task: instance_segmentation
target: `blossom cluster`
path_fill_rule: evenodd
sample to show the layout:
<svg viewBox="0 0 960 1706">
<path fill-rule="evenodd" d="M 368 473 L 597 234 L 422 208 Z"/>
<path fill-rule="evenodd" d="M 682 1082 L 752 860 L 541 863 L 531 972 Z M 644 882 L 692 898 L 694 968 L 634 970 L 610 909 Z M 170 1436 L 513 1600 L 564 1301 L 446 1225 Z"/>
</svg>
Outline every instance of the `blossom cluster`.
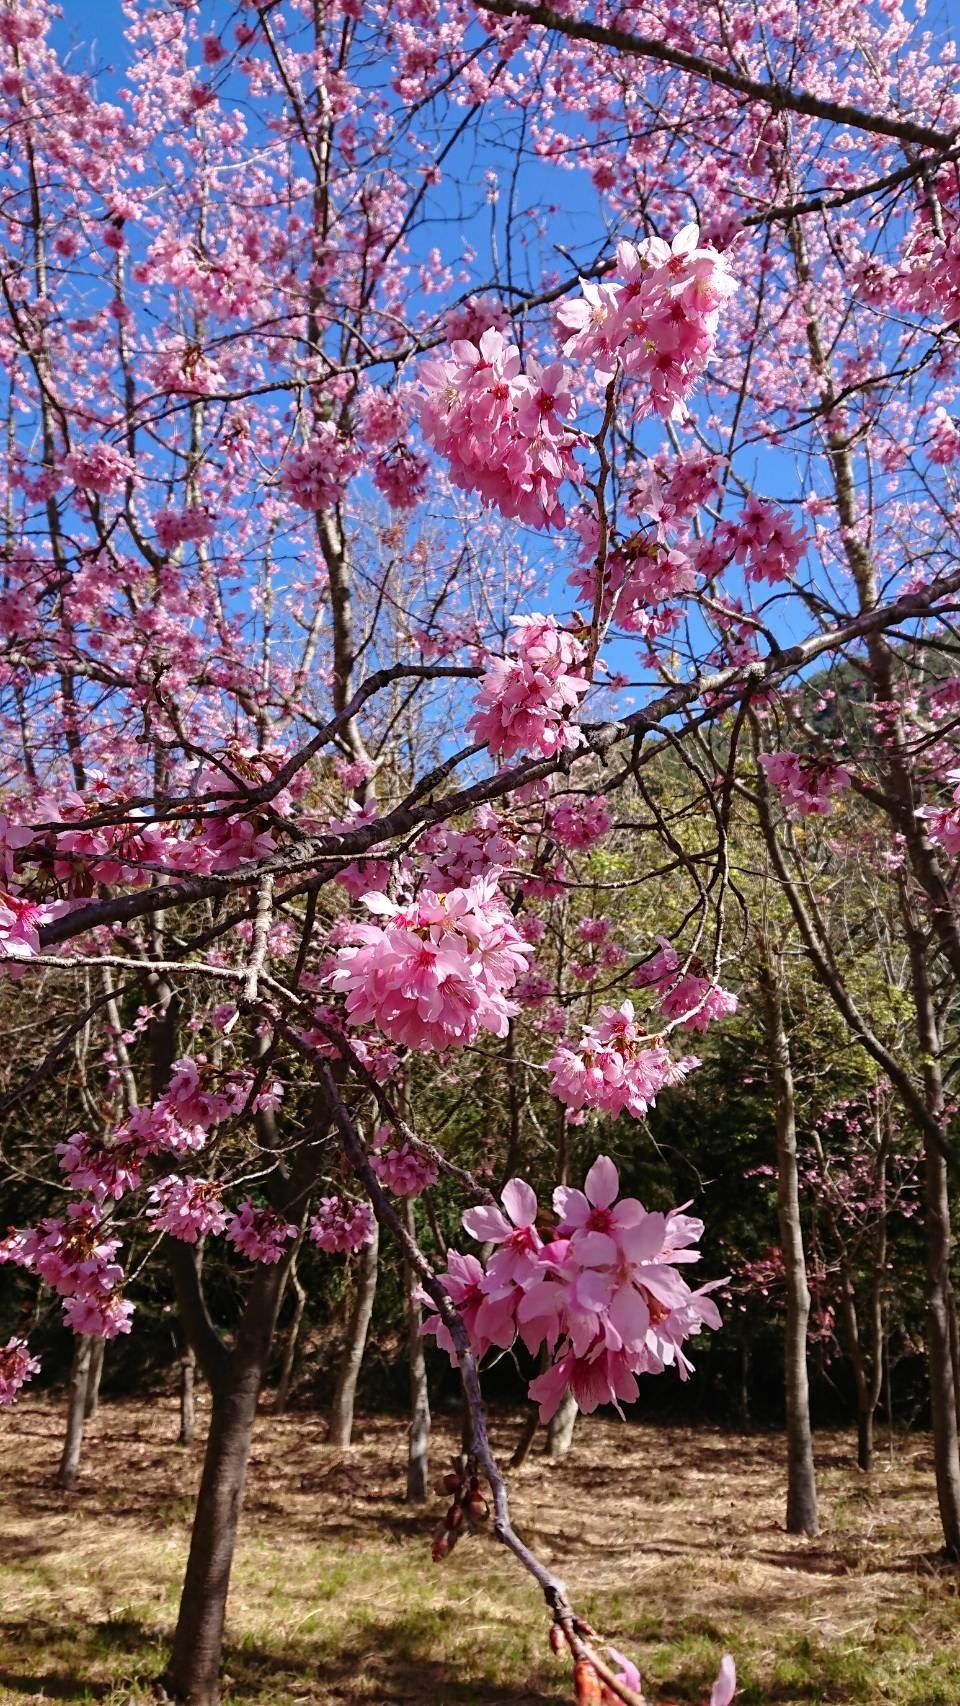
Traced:
<svg viewBox="0 0 960 1706">
<path fill-rule="evenodd" d="M 477 697 L 478 708 L 466 727 L 486 745 L 492 757 L 510 758 L 521 752 L 530 752 L 552 758 L 560 751 L 577 747 L 582 737 L 569 720 L 589 686 L 582 669 L 586 654 L 581 642 L 558 624 L 555 618 L 536 613 L 513 619 L 513 647 L 505 657 L 492 657 L 481 681 Z"/>
<path fill-rule="evenodd" d="M 271 1264 L 281 1261 L 287 1241 L 298 1236 L 298 1227 L 285 1221 L 282 1216 L 271 1208 L 258 1207 L 246 1198 L 227 1222 L 226 1237 L 238 1251 L 252 1261 Z"/>
<path fill-rule="evenodd" d="M 406 1141 L 391 1141 L 393 1135 L 391 1126 L 383 1125 L 377 1131 L 377 1146 L 370 1156 L 371 1167 L 377 1176 L 395 1196 L 417 1196 L 436 1181 L 438 1174 L 438 1163 Z"/>
<path fill-rule="evenodd" d="M 332 422 L 317 422 L 308 444 L 294 448 L 287 456 L 281 479 L 282 488 L 295 504 L 308 511 L 316 512 L 331 508 L 342 499 L 348 478 L 356 471 L 358 460 L 356 453 L 340 439 Z"/>
<path fill-rule="evenodd" d="M 682 1345 L 704 1326 L 717 1327 L 721 1321 L 708 1286 L 693 1292 L 676 1270 L 680 1265 L 698 1261 L 702 1222 L 677 1209 L 666 1214 L 648 1212 L 636 1198 L 618 1200 L 619 1174 L 612 1160 L 601 1155 L 588 1172 L 583 1191 L 558 1186 L 552 1201 L 557 1223 L 546 1243 L 537 1229 L 538 1203 L 529 1184 L 512 1179 L 501 1192 L 502 1211 L 494 1205 L 471 1208 L 461 1217 L 465 1229 L 475 1240 L 497 1246 L 484 1267 L 475 1257 L 448 1250 L 448 1268 L 442 1279 L 477 1358 L 493 1346 L 508 1348 L 518 1337 L 533 1355 L 545 1345 L 552 1365 L 530 1383 L 530 1396 L 539 1403 L 542 1420 L 550 1419 L 569 1390 L 585 1413 L 608 1401 L 618 1407 L 637 1398 L 637 1375 L 674 1366 L 684 1379 L 692 1369 Z M 439 1314 L 432 1314 L 422 1326 L 456 1360 L 454 1336 Z"/>
<path fill-rule="evenodd" d="M 227 1227 L 229 1219 L 217 1183 L 172 1173 L 163 1176 L 150 1187 L 147 1214 L 155 1223 L 157 1230 L 165 1232 L 183 1242 L 194 1244 L 203 1236 L 220 1233 Z"/>
<path fill-rule="evenodd" d="M 734 559 L 744 565 L 744 573 L 746 581 L 763 581 L 774 584 L 785 581 L 793 575 L 807 548 L 807 540 L 802 528 L 794 528 L 787 513 L 776 505 L 752 495 L 747 499 L 737 519 L 719 529 L 716 542 L 718 550 L 731 550 Z"/>
<path fill-rule="evenodd" d="M 570 851 L 586 851 L 604 838 L 614 826 L 607 802 L 602 795 L 567 795 L 548 807 L 546 825 L 550 835 Z"/>
<path fill-rule="evenodd" d="M 777 753 L 761 754 L 759 760 L 769 782 L 776 792 L 787 816 L 791 818 L 831 814 L 835 808 L 835 795 L 850 785 L 851 778 L 848 770 L 842 765 L 805 759 L 795 752 L 783 751 Z"/>
<path fill-rule="evenodd" d="M 353 1253 L 373 1242 L 375 1222 L 372 1208 L 367 1204 L 338 1195 L 322 1196 L 309 1223 L 309 1236 L 318 1247 L 329 1253 Z"/>
<path fill-rule="evenodd" d="M 531 946 L 520 937 L 497 883 L 497 872 L 491 872 L 443 895 L 424 890 L 413 903 L 401 907 L 380 892 L 367 895 L 363 903 L 383 920 L 377 924 L 352 923 L 345 927 L 346 942 L 339 947 L 325 980 L 344 997 L 350 1025 L 374 1024 L 389 1040 L 422 1051 L 461 1048 L 473 1042 L 482 1029 L 503 1037 L 515 1008 L 506 996 L 526 968 Z"/>
<path fill-rule="evenodd" d="M 661 1041 L 646 1045 L 635 1022 L 633 1003 L 625 1001 L 619 1008 L 600 1006 L 596 1024 L 585 1028 L 576 1048 L 561 1042 L 547 1065 L 552 1074 L 549 1089 L 569 1110 L 596 1109 L 615 1116 L 626 1112 L 637 1118 L 644 1118 L 662 1089 L 678 1084 L 700 1062 L 694 1055 L 675 1060 Z"/>
<path fill-rule="evenodd" d="M 0 1347 L 0 1405 L 13 1404 L 22 1386 L 40 1369 L 40 1362 L 30 1354 L 26 1340 L 14 1336 L 9 1339 L 6 1346 Z"/>
<path fill-rule="evenodd" d="M 109 1237 L 101 1207 L 91 1199 L 68 1203 L 64 1217 L 50 1217 L 5 1246 L 0 1259 L 8 1259 L 34 1272 L 64 1298 L 64 1322 L 75 1332 L 108 1338 L 129 1331 L 134 1306 L 122 1297 L 123 1268 L 114 1259 L 121 1240 Z"/>
<path fill-rule="evenodd" d="M 658 937 L 659 950 L 639 968 L 634 977 L 636 986 L 655 988 L 661 997 L 661 1012 L 668 1021 L 680 1019 L 687 1030 L 706 1031 L 710 1023 L 730 1016 L 738 1010 L 738 997 L 724 990 L 692 967 L 682 972 L 680 956 L 665 938 Z"/>
<path fill-rule="evenodd" d="M 955 784 L 952 791 L 953 806 L 921 806 L 916 814 L 926 823 L 927 834 L 931 840 L 941 846 L 951 859 L 960 854 L 960 771 L 952 771 L 947 773 L 947 780 Z"/>
<path fill-rule="evenodd" d="M 577 470 L 572 452 L 577 437 L 564 423 L 573 411 L 572 373 L 558 362 L 542 368 L 533 358 L 523 372 L 519 349 L 491 325 L 474 344 L 468 338 L 454 341 L 448 354 L 425 361 L 419 373 L 424 392 L 420 405 L 420 425 L 427 440 L 446 458 L 454 484 L 479 493 L 484 502 L 534 527 L 562 526 L 565 516 L 558 495 L 564 480 L 575 477 Z"/>
<path fill-rule="evenodd" d="M 698 226 L 686 224 L 669 244 L 655 237 L 636 245 L 624 240 L 617 247 L 614 279 L 596 284 L 581 279 L 581 299 L 560 304 L 557 313 L 566 357 L 592 363 L 599 381 L 607 382 L 619 366 L 626 375 L 643 380 L 651 410 L 662 416 L 683 417 L 683 402 L 703 372 L 713 351 L 720 309 L 738 288 L 724 257 L 709 245 L 701 246 Z"/>
</svg>

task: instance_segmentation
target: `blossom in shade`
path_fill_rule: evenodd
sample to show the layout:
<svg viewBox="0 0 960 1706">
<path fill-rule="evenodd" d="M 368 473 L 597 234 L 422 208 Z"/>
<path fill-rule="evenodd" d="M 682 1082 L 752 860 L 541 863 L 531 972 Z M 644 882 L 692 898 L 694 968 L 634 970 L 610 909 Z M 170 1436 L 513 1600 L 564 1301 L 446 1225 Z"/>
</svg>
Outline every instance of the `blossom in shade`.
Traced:
<svg viewBox="0 0 960 1706">
<path fill-rule="evenodd" d="M 598 1011 L 596 1025 L 586 1027 L 576 1047 L 562 1042 L 549 1061 L 551 1093 L 570 1109 L 593 1108 L 615 1115 L 626 1112 L 643 1119 L 662 1089 L 678 1084 L 700 1061 L 693 1056 L 674 1059 L 661 1041 L 645 1044 L 635 1023 L 633 1004 L 627 1000 L 617 1009 L 603 1005 Z"/>
<path fill-rule="evenodd" d="M 221 1233 L 227 1225 L 229 1217 L 215 1183 L 191 1177 L 168 1174 L 159 1179 L 150 1187 L 147 1214 L 155 1223 L 157 1228 L 186 1243 L 195 1244 L 204 1235 Z"/>
<path fill-rule="evenodd" d="M 679 954 L 664 937 L 658 937 L 659 951 L 640 966 L 633 979 L 637 986 L 655 988 L 660 994 L 662 1016 L 669 1021 L 680 1020 L 686 1029 L 704 1032 L 711 1022 L 730 1016 L 737 1011 L 739 1003 L 735 995 L 723 989 L 692 967 L 682 970 Z"/>
<path fill-rule="evenodd" d="M 353 1253 L 372 1242 L 375 1225 L 373 1211 L 369 1204 L 337 1195 L 322 1196 L 309 1223 L 309 1236 L 318 1247 L 329 1253 Z"/>
<path fill-rule="evenodd" d="M 22 1387 L 40 1368 L 39 1360 L 31 1355 L 26 1340 L 14 1336 L 9 1339 L 4 1347 L 0 1347 L 0 1405 L 9 1405 L 15 1402 Z"/>
<path fill-rule="evenodd" d="M 787 817 L 794 819 L 812 815 L 829 815 L 835 810 L 835 795 L 850 785 L 850 773 L 844 766 L 827 761 L 809 760 L 790 750 L 774 753 L 762 753 L 758 759 L 769 783 L 778 796 Z"/>
<path fill-rule="evenodd" d="M 250 1260 L 268 1264 L 276 1263 L 282 1259 L 287 1241 L 298 1236 L 298 1228 L 272 1209 L 256 1207 L 249 1199 L 245 1199 L 226 1222 L 226 1237 L 238 1251 Z"/>
<path fill-rule="evenodd" d="M 395 1196 L 417 1196 L 436 1181 L 438 1174 L 437 1162 L 406 1141 L 392 1141 L 392 1127 L 382 1125 L 377 1132 L 378 1146 L 370 1155 L 371 1166 L 376 1175 Z"/>
</svg>

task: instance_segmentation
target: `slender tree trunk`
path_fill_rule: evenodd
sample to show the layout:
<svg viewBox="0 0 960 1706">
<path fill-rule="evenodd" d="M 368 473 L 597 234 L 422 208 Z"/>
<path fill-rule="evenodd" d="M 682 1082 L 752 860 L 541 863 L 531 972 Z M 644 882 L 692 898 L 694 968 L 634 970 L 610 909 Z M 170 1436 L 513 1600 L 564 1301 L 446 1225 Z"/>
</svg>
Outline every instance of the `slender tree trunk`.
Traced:
<svg viewBox="0 0 960 1706">
<path fill-rule="evenodd" d="M 547 1446 L 547 1454 L 551 1460 L 560 1460 L 568 1454 L 572 1445 L 575 1427 L 579 1412 L 576 1401 L 571 1392 L 567 1392 L 549 1424 Z"/>
<path fill-rule="evenodd" d="M 810 1305 L 800 1213 L 794 1087 L 788 1037 L 784 1023 L 782 991 L 768 949 L 763 945 L 760 972 L 770 1065 L 775 1094 L 778 1177 L 778 1217 L 786 1283 L 785 1368 L 787 1456 L 787 1486 L 786 1531 L 814 1536 L 819 1533 L 816 1484 L 810 1419 L 807 1362 L 807 1334 Z"/>
<path fill-rule="evenodd" d="M 379 1259 L 379 1225 L 374 1219 L 372 1240 L 361 1252 L 358 1276 L 345 1347 L 339 1370 L 329 1421 L 328 1438 L 333 1445 L 345 1449 L 351 1444 L 356 1390 L 365 1350 L 377 1287 Z"/>
<path fill-rule="evenodd" d="M 295 1254 L 291 1267 L 289 1279 L 294 1293 L 295 1301 L 294 1310 L 284 1347 L 281 1371 L 274 1406 L 275 1413 L 281 1414 L 286 1410 L 306 1301 L 307 1294 L 297 1272 L 297 1259 Z"/>
<path fill-rule="evenodd" d="M 960 1450 L 958 1446 L 957 1398 L 951 1332 L 950 1264 L 952 1243 L 947 1168 L 940 1149 L 926 1129 L 923 1135 L 927 1247 L 926 1254 L 927 1345 L 936 1486 L 946 1557 L 960 1562 Z M 906 935 L 910 952 L 912 984 L 927 1111 L 939 1121 L 944 1114 L 944 1095 L 940 1063 L 940 1042 L 923 936 L 903 886 L 901 896 Z"/>
<path fill-rule="evenodd" d="M 409 1447 L 406 1496 L 410 1502 L 423 1503 L 427 1499 L 429 1482 L 429 1454 L 431 1417 L 423 1337 L 420 1332 L 422 1313 L 416 1294 L 418 1282 L 412 1269 L 405 1268 L 406 1306 L 410 1391 Z M 406 1198 L 404 1202 L 404 1224 L 411 1237 L 416 1238 L 414 1199 Z"/>
<path fill-rule="evenodd" d="M 740 1427 L 744 1430 L 750 1429 L 752 1422 L 750 1386 L 751 1370 L 751 1358 L 749 1342 L 745 1339 L 740 1344 L 739 1375 L 738 1414 Z"/>
<path fill-rule="evenodd" d="M 184 1350 L 180 1360 L 180 1423 L 178 1443 L 182 1446 L 189 1446 L 194 1442 L 196 1421 L 195 1406 L 196 1359 L 193 1348 L 188 1345 Z"/>
<path fill-rule="evenodd" d="M 65 1438 L 57 1476 L 57 1484 L 64 1489 L 74 1484 L 80 1463 L 93 1342 L 89 1335 L 78 1335 L 75 1341 L 68 1388 L 67 1421 Z"/>
<path fill-rule="evenodd" d="M 956 1297 L 951 1282 L 947 1289 L 947 1302 L 951 1353 L 958 1423 L 960 1423 L 960 1326 L 956 1304 Z"/>
<path fill-rule="evenodd" d="M 523 1423 L 517 1443 L 510 1458 L 508 1467 L 513 1470 L 518 1469 L 523 1465 L 529 1454 L 539 1428 L 539 1414 L 537 1405 L 531 1405 Z"/>
<path fill-rule="evenodd" d="M 94 1338 L 92 1344 L 85 1402 L 85 1420 L 92 1420 L 97 1416 L 106 1340 L 99 1336 Z"/>
<path fill-rule="evenodd" d="M 926 1188 L 928 1359 L 936 1484 L 946 1557 L 960 1562 L 960 1459 L 958 1455 L 957 1411 L 950 1337 L 949 1301 L 950 1217 L 946 1163 L 929 1138 L 923 1142 Z"/>
</svg>

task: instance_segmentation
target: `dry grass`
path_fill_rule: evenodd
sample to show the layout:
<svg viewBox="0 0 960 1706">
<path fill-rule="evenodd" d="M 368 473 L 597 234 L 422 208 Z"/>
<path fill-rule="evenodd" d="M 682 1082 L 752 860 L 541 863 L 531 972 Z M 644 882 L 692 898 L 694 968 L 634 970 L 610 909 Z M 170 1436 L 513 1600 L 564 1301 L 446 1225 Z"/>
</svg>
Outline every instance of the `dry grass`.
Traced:
<svg viewBox="0 0 960 1706">
<path fill-rule="evenodd" d="M 850 1441 L 832 1434 L 817 1439 L 825 1536 L 808 1542 L 784 1535 L 778 1439 L 590 1422 L 583 1425 L 571 1459 L 557 1467 L 536 1456 L 514 1482 L 517 1523 L 568 1581 L 577 1604 L 611 1640 L 640 1661 L 651 1696 L 702 1705 L 722 1651 L 736 1653 L 747 1706 L 843 1703 L 954 1706 L 960 1701 L 960 1612 L 957 1574 L 936 1564 L 937 1529 L 928 1442 L 914 1437 L 867 1480 L 851 1466 Z M 395 1419 L 364 1420 L 358 1447 L 341 1457 L 324 1444 L 322 1418 L 309 1414 L 261 1421 L 230 1604 L 226 1697 L 236 1702 L 341 1706 L 558 1706 L 570 1700 L 568 1672 L 547 1651 L 545 1617 L 536 1593 L 490 1539 L 470 1539 L 441 1567 L 429 1561 L 429 1540 L 439 1509 L 417 1512 L 401 1503 L 405 1431 Z M 174 1406 L 162 1401 L 105 1407 L 93 1427 L 77 1491 L 65 1496 L 52 1487 L 61 1415 L 48 1405 L 28 1401 L 6 1416 L 0 1430 L 0 1701 L 135 1702 L 151 1699 L 175 1612 L 201 1450 L 177 1448 Z M 517 1424 L 507 1419 L 497 1430 L 506 1444 Z"/>
</svg>

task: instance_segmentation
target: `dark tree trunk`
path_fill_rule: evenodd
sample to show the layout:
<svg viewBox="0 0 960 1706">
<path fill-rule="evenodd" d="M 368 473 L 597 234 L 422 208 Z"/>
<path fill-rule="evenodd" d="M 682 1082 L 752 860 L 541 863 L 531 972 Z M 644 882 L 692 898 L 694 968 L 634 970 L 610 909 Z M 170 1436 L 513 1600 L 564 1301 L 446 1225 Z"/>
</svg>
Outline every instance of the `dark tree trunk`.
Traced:
<svg viewBox="0 0 960 1706">
<path fill-rule="evenodd" d="M 271 1268 L 260 1267 L 254 1276 L 232 1352 L 221 1346 L 222 1355 L 207 1359 L 211 1392 L 211 1418 L 176 1631 L 165 1682 L 168 1692 L 188 1706 L 214 1706 L 219 1694 L 219 1671 L 226 1603 L 259 1392 L 270 1353 L 277 1313 L 290 1259 Z"/>
<path fill-rule="evenodd" d="M 548 1430 L 547 1455 L 553 1460 L 559 1460 L 566 1456 L 571 1449 L 579 1410 L 572 1393 L 567 1392 L 549 1424 Z"/>
<path fill-rule="evenodd" d="M 427 1501 L 429 1488 L 429 1456 L 431 1417 L 423 1337 L 420 1332 L 422 1313 L 416 1294 L 417 1280 L 413 1270 L 405 1267 L 406 1306 L 410 1391 L 409 1445 L 406 1496 L 409 1501 L 419 1503 Z M 404 1200 L 404 1224 L 411 1237 L 416 1238 L 415 1208 L 411 1197 Z"/>
<path fill-rule="evenodd" d="M 296 1255 L 291 1266 L 289 1278 L 295 1299 L 294 1310 L 285 1342 L 281 1369 L 274 1406 L 275 1412 L 281 1414 L 286 1410 L 306 1301 L 307 1294 L 297 1272 Z"/>
<path fill-rule="evenodd" d="M 760 968 L 769 1060 L 775 1096 L 778 1179 L 778 1218 L 786 1284 L 785 1359 L 787 1459 L 786 1531 L 816 1536 L 819 1532 L 816 1483 L 810 1419 L 807 1361 L 807 1334 L 810 1305 L 800 1213 L 795 1114 L 795 1097 L 789 1043 L 784 1021 L 782 990 L 769 953 L 764 944 Z"/>
<path fill-rule="evenodd" d="M 180 1423 L 178 1443 L 182 1446 L 189 1446 L 194 1442 L 196 1421 L 195 1404 L 196 1361 L 195 1354 L 191 1346 L 186 1346 L 180 1361 Z"/>
<path fill-rule="evenodd" d="M 78 1335 L 75 1341 L 68 1388 L 67 1421 L 65 1438 L 56 1483 L 62 1488 L 69 1488 L 75 1481 L 80 1464 L 93 1344 L 93 1339 L 87 1335 Z"/>
<path fill-rule="evenodd" d="M 354 1300 L 330 1415 L 328 1438 L 333 1445 L 345 1449 L 351 1444 L 353 1427 L 356 1390 L 365 1350 L 377 1287 L 379 1263 L 379 1224 L 374 1220 L 372 1242 L 361 1250 Z"/>
<path fill-rule="evenodd" d="M 93 1420 L 98 1412 L 100 1389 L 106 1342 L 104 1338 L 97 1336 L 92 1342 L 85 1403 L 85 1420 Z"/>
</svg>

